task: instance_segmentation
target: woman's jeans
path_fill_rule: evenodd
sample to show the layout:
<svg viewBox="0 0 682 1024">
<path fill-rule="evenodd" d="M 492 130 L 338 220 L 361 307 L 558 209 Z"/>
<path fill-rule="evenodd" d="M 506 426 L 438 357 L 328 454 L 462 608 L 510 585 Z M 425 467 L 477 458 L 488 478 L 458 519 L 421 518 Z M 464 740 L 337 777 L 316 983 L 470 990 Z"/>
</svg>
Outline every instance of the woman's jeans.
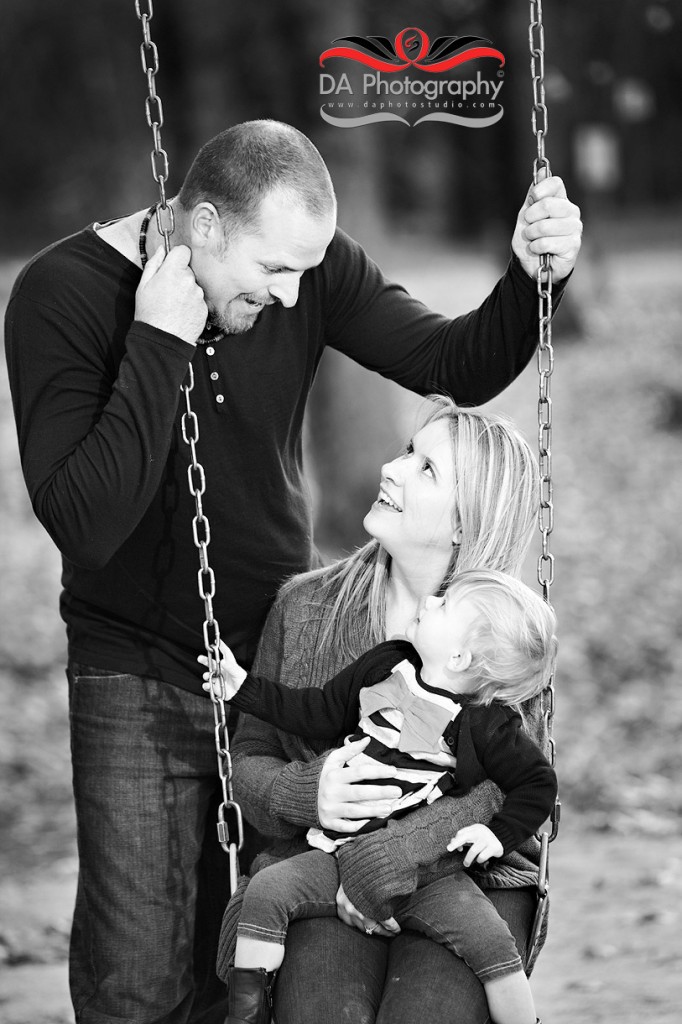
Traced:
<svg viewBox="0 0 682 1024">
<path fill-rule="evenodd" d="M 275 991 L 275 1011 L 278 1024 L 449 1024 L 486 1024 L 490 1020 L 483 986 L 468 966 L 444 947 L 417 933 L 407 930 L 392 939 L 367 935 L 331 917 L 294 922 L 288 931 L 285 959 L 278 975 Z M 487 890 L 488 895 L 500 916 L 506 919 L 524 961 L 536 903 L 535 891 L 530 889 Z"/>
<path fill-rule="evenodd" d="M 455 955 L 462 958 L 483 982 L 522 970 L 522 965 L 514 939 L 505 921 L 500 917 L 490 900 L 463 868 L 393 902 L 392 915 L 403 928 L 419 932 L 450 949 Z M 340 882 L 337 860 L 331 855 L 318 850 L 312 850 L 262 869 L 252 879 L 245 891 L 238 928 L 238 936 L 285 945 L 289 922 L 308 918 L 337 916 L 336 895 Z"/>
<path fill-rule="evenodd" d="M 70 951 L 70 983 L 76 1018 L 82 1024 L 176 1024 L 222 1022 L 225 1016 L 224 989 L 214 973 L 221 918 L 228 894 L 228 861 L 217 841 L 215 827 L 220 790 L 216 766 L 211 701 L 164 683 L 128 675 L 112 675 L 74 665 L 69 670 L 73 776 L 78 828 L 79 880 Z"/>
</svg>

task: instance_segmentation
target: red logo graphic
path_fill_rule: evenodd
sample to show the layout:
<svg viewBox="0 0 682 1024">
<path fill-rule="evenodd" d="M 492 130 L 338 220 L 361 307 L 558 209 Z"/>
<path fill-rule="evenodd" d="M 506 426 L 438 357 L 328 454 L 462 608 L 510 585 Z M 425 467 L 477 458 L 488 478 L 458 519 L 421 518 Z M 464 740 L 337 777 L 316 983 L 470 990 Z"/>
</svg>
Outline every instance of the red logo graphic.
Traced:
<svg viewBox="0 0 682 1024">
<path fill-rule="evenodd" d="M 481 57 L 492 57 L 498 59 L 502 67 L 505 62 L 504 54 L 490 45 L 484 45 L 490 42 L 477 36 L 459 37 L 445 36 L 437 38 L 431 45 L 428 35 L 421 29 L 408 27 L 396 34 L 394 46 L 386 37 L 344 37 L 334 42 L 347 42 L 355 45 L 333 47 L 320 54 L 320 66 L 324 67 L 326 60 L 333 57 L 341 57 L 359 62 L 376 70 L 392 73 L 415 67 L 426 72 L 441 73 Z"/>
</svg>

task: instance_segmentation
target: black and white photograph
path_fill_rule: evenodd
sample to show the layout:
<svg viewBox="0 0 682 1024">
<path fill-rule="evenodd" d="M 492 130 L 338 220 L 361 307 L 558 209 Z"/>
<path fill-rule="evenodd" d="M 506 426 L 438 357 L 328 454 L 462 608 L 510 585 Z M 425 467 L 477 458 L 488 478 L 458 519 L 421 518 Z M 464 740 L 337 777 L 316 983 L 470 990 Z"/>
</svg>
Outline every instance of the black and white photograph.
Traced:
<svg viewBox="0 0 682 1024">
<path fill-rule="evenodd" d="M 5 358 L 0 361 L 0 1018 L 4 1024 L 635 1024 L 679 1020 L 682 943 L 682 547 L 678 520 L 682 503 L 682 0 L 256 0 L 242 5 L 226 0 L 4 0 L 0 14 L 0 290 Z"/>
</svg>

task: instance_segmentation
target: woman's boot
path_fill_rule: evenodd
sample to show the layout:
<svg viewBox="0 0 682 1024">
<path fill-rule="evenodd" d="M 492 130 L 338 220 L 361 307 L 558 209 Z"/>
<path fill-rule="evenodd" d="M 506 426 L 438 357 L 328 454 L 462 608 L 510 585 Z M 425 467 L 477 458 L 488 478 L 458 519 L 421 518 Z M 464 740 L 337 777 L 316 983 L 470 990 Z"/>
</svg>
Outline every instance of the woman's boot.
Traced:
<svg viewBox="0 0 682 1024">
<path fill-rule="evenodd" d="M 239 968 L 231 967 L 228 971 L 228 1015 L 225 1024 L 272 1024 L 272 989 L 276 972 L 268 972 L 263 968 Z"/>
</svg>

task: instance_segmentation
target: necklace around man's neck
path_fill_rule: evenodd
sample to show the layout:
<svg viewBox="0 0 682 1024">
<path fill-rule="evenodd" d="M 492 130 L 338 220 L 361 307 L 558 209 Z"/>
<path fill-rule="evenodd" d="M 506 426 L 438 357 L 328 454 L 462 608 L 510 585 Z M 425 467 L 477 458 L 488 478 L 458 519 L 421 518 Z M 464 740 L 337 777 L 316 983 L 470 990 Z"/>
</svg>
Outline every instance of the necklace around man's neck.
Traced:
<svg viewBox="0 0 682 1024">
<path fill-rule="evenodd" d="M 156 211 L 158 204 L 154 204 L 148 209 L 143 218 L 140 229 L 138 242 L 141 261 L 143 270 L 148 261 L 147 246 L 147 235 L 150 222 Z M 221 340 L 227 333 L 223 331 L 219 331 L 211 325 L 207 323 L 199 338 L 197 339 L 197 343 L 201 345 L 206 345 Z"/>
<path fill-rule="evenodd" d="M 142 221 L 139 234 L 139 251 L 143 269 L 148 261 L 148 257 L 146 249 L 147 237 L 148 228 L 152 217 L 156 211 L 157 204 L 153 204 L 146 213 Z"/>
</svg>

